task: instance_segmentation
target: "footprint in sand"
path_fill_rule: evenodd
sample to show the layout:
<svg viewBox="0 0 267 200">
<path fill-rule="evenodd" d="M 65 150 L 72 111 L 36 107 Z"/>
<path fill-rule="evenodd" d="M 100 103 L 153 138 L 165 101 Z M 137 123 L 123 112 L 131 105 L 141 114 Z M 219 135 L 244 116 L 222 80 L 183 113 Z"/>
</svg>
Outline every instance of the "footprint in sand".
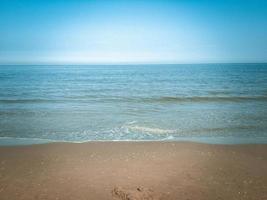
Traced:
<svg viewBox="0 0 267 200">
<path fill-rule="evenodd" d="M 115 187 L 112 191 L 112 195 L 114 199 L 121 200 L 158 200 L 158 198 L 157 198 L 153 195 L 153 191 L 149 189 L 141 188 L 143 187 L 138 187 L 134 189 L 127 189 L 119 187 Z"/>
</svg>

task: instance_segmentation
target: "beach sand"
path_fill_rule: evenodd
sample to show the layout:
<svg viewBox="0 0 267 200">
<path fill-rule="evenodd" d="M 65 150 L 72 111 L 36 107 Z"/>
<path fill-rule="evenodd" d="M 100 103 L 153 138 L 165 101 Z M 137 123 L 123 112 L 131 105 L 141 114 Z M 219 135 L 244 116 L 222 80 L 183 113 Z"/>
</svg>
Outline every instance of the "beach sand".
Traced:
<svg viewBox="0 0 267 200">
<path fill-rule="evenodd" d="M 263 200 L 267 199 L 267 145 L 216 145 L 185 142 L 91 142 L 80 144 L 58 143 L 11 147 L 0 147 L 0 200 L 37 200 L 41 199 L 66 200 L 99 200 L 106 199 L 131 200 L 146 199 L 207 200 L 234 199 Z"/>
</svg>

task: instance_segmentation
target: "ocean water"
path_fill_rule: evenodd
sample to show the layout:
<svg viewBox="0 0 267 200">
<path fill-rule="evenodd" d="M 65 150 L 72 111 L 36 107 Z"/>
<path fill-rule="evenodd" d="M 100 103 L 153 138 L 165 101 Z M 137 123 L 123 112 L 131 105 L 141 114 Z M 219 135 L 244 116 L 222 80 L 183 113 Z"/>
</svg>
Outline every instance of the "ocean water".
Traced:
<svg viewBox="0 0 267 200">
<path fill-rule="evenodd" d="M 57 141 L 80 142 L 95 140 L 183 140 L 217 143 L 267 143 L 267 64 L 196 64 L 194 65 L 134 65 L 70 66 L 65 65 L 57 66 L 52 65 L 46 66 L 0 66 L 0 145 L 39 143 Z"/>
</svg>

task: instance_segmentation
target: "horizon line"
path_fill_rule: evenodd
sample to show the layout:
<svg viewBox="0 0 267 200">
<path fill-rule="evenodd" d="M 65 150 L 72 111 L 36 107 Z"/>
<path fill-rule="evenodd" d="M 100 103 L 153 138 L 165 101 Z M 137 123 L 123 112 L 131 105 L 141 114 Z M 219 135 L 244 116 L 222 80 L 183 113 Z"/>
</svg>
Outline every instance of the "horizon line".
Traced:
<svg viewBox="0 0 267 200">
<path fill-rule="evenodd" d="M 82 66 L 92 66 L 111 65 L 109 66 L 116 65 L 189 65 L 208 64 L 267 64 L 267 61 L 263 62 L 193 62 L 171 63 L 152 63 L 154 62 L 148 63 L 150 62 L 142 63 L 132 63 L 134 62 L 128 63 L 46 63 L 48 64 L 44 63 L 0 63 L 0 66 L 23 66 L 27 65 L 34 66 L 32 65 L 39 66 L 51 66 L 49 65 L 59 66 L 66 65 L 73 66 L 77 65 Z"/>
</svg>

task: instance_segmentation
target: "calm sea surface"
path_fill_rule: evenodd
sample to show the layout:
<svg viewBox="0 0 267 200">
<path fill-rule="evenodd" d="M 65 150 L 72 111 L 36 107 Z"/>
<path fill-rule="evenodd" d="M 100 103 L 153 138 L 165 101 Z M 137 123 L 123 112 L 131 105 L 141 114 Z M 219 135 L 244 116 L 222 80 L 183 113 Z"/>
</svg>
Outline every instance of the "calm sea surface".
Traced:
<svg viewBox="0 0 267 200">
<path fill-rule="evenodd" d="M 167 65 L 79 66 L 0 66 L 0 144 L 27 143 L 37 143 L 45 141 L 66 141 L 81 142 L 91 140 L 187 140 L 220 143 L 267 143 L 267 64 L 209 64 L 207 65 Z"/>
</svg>

